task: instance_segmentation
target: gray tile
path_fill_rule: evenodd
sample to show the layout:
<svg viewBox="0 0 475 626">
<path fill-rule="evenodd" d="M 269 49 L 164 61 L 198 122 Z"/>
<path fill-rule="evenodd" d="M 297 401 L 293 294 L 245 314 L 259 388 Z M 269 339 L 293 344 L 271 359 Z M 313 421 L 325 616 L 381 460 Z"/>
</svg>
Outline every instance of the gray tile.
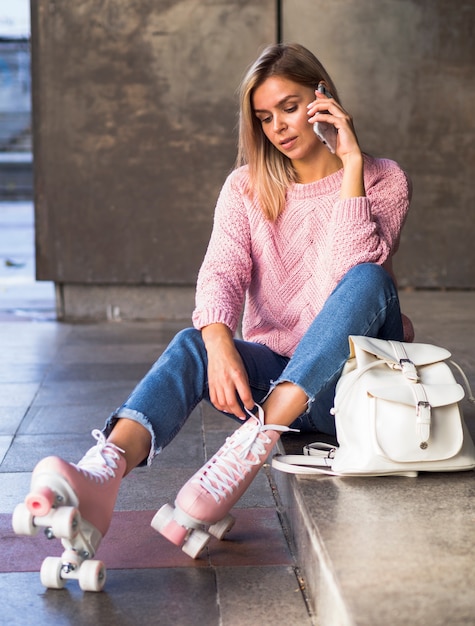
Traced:
<svg viewBox="0 0 475 626">
<path fill-rule="evenodd" d="M 0 407 L 0 435 L 11 435 L 15 434 L 21 423 L 26 411 L 26 407 L 16 406 L 18 407 L 5 407 Z"/>
<path fill-rule="evenodd" d="M 20 435 L 16 436 L 0 468 L 0 472 L 31 472 L 36 464 L 43 458 L 50 455 L 54 455 L 59 456 L 69 461 L 76 462 L 80 459 L 87 450 L 95 444 L 95 440 L 90 435 L 86 433 L 82 435 L 71 434 L 66 436 L 64 434 L 44 435 L 40 437 L 33 435 Z"/>
<path fill-rule="evenodd" d="M 69 624 L 76 626 L 89 626 L 94 623 L 103 626 L 135 626 L 139 624 L 158 623 L 162 626 L 190 626 L 197 624 L 219 626 L 219 610 L 216 600 L 216 583 L 214 571 L 210 568 L 175 568 L 147 570 L 108 570 L 105 590 L 100 593 L 83 593 L 79 588 L 76 581 L 69 581 L 64 590 L 45 590 L 42 586 L 37 573 L 0 574 L 0 585 L 2 589 L 2 623 L 14 626 L 63 626 Z"/>
<path fill-rule="evenodd" d="M 5 407 L 27 407 L 31 404 L 39 389 L 39 383 L 0 383 L 0 406 Z"/>
<path fill-rule="evenodd" d="M 182 429 L 175 438 L 156 458 L 154 462 L 163 468 L 183 467 L 199 469 L 205 460 L 202 439 L 193 432 L 188 432 Z"/>
<path fill-rule="evenodd" d="M 54 355 L 69 335 L 72 327 L 65 324 L 60 324 L 55 322 L 38 324 L 31 323 L 3 322 L 0 326 L 0 344 L 3 350 L 12 349 L 17 350 L 21 348 L 27 349 L 39 362 L 44 361 L 38 356 L 47 354 L 50 356 Z"/>
<path fill-rule="evenodd" d="M 23 501 L 29 490 L 30 480 L 30 475 L 29 471 L 24 473 L 0 473 L 0 514 L 11 513 L 17 504 Z"/>
<path fill-rule="evenodd" d="M 2 344 L 2 339 L 0 339 L 0 344 L 2 347 L 2 358 L 7 362 L 12 362 L 17 364 L 49 364 L 54 358 L 57 353 L 57 349 L 54 347 L 41 345 L 41 342 L 35 346 L 22 345 L 7 347 Z"/>
<path fill-rule="evenodd" d="M 112 412 L 111 406 L 102 408 L 97 401 L 94 405 L 71 405 L 61 404 L 57 406 L 36 406 L 32 408 L 22 422 L 12 447 L 0 471 L 31 471 L 36 463 L 45 456 L 54 455 L 76 462 L 88 448 L 95 444 L 89 433 L 95 428 L 102 429 L 106 419 Z M 154 464 L 163 468 L 184 467 L 196 470 L 205 462 L 201 428 L 201 419 L 198 407 L 174 440 L 159 454 Z"/>
<path fill-rule="evenodd" d="M 78 434 L 83 435 L 95 428 L 102 429 L 107 418 L 117 407 L 112 405 L 108 402 L 90 404 L 33 406 L 22 420 L 17 435 L 34 435 L 55 434 L 65 436 L 69 434 Z"/>
<path fill-rule="evenodd" d="M 275 502 L 272 493 L 265 471 L 261 469 L 256 476 L 251 484 L 236 504 L 234 508 L 267 508 L 275 506 Z"/>
<path fill-rule="evenodd" d="M 92 446 L 94 441 L 89 435 L 92 429 L 97 428 L 102 429 L 106 420 L 116 407 L 112 410 L 112 405 L 102 407 L 97 403 L 89 405 L 67 405 L 63 403 L 57 407 L 51 406 L 33 407 L 23 421 L 17 435 L 16 440 L 19 446 L 28 447 L 35 440 L 33 435 L 42 435 L 41 447 L 44 451 L 54 446 L 47 454 L 63 455 L 61 451 L 66 452 L 72 447 L 67 442 L 69 437 L 72 442 L 79 440 L 88 442 L 88 447 Z M 191 415 L 176 437 L 156 458 L 154 464 L 162 468 L 182 467 L 198 469 L 205 461 L 201 427 L 201 419 L 198 407 Z M 59 441 L 59 450 L 56 448 Z"/>
<path fill-rule="evenodd" d="M 236 428 L 240 424 L 235 420 L 220 412 L 216 409 L 208 402 L 203 402 L 202 406 L 203 408 L 203 416 L 205 427 L 207 431 L 218 430 L 227 430 Z"/>
<path fill-rule="evenodd" d="M 147 373 L 150 367 L 150 363 L 69 363 L 55 364 L 49 370 L 45 378 L 45 383 L 57 382 L 55 383 L 77 381 L 130 381 L 129 384 L 134 385 Z"/>
<path fill-rule="evenodd" d="M 94 324 L 82 325 L 78 325 L 74 326 L 71 333 L 68 338 L 70 343 L 85 343 L 94 345 L 119 344 L 127 347 L 131 344 L 162 344 L 166 346 L 178 331 L 189 325 L 182 320 L 171 321 L 152 322 L 130 322 L 112 323 L 106 322 Z"/>
<path fill-rule="evenodd" d="M 106 382 L 78 381 L 70 381 L 66 382 L 52 382 L 43 384 L 39 390 L 34 402 L 35 407 L 48 405 L 57 407 L 66 405 L 89 404 L 99 403 L 103 406 L 106 402 L 114 409 L 125 401 L 134 387 L 129 381 L 110 381 Z"/>
<path fill-rule="evenodd" d="M 308 613 L 305 601 L 300 588 L 298 580 L 292 567 L 286 566 L 268 566 L 266 567 L 240 567 L 238 573 L 234 567 L 218 567 L 216 571 L 218 596 L 221 613 L 221 626 L 254 626 L 258 624 L 294 624 L 299 626 L 310 625 L 313 623 Z"/>
<path fill-rule="evenodd" d="M 0 464 L 1 464 L 9 449 L 12 443 L 13 437 L 10 435 L 0 435 Z"/>
<path fill-rule="evenodd" d="M 43 380 L 47 371 L 50 366 L 48 363 L 20 363 L 12 362 L 12 360 L 3 360 L 0 363 L 0 383 L 38 383 Z"/>
<path fill-rule="evenodd" d="M 136 468 L 122 481 L 115 508 L 119 511 L 148 510 L 157 510 L 164 504 L 168 503 L 173 504 L 179 490 L 197 468 L 180 467 L 172 469 L 160 467 L 156 462 L 152 468 Z"/>
<path fill-rule="evenodd" d="M 203 434 L 203 425 L 202 410 L 202 406 L 200 403 L 192 412 L 182 428 L 178 436 L 182 433 L 194 434 L 197 438 L 198 436 L 202 442 Z"/>
<path fill-rule="evenodd" d="M 114 345 L 107 344 L 103 345 L 91 345 L 86 343 L 82 344 L 65 345 L 57 355 L 56 363 L 148 363 L 152 365 L 164 350 L 165 344 L 151 343 L 125 345 L 121 343 Z"/>
<path fill-rule="evenodd" d="M 207 445 L 210 446 L 215 445 L 219 438 L 225 438 L 230 435 L 241 426 L 244 422 L 241 421 L 224 414 L 215 411 L 216 415 L 210 420 L 209 414 L 204 416 L 203 420 L 204 424 L 204 428 L 207 434 Z"/>
<path fill-rule="evenodd" d="M 223 424 L 223 428 L 220 430 L 208 430 L 206 427 L 205 436 L 205 448 L 207 457 L 209 458 L 217 452 L 225 442 L 227 437 L 233 434 L 240 425 L 229 419 L 228 418 Z"/>
</svg>

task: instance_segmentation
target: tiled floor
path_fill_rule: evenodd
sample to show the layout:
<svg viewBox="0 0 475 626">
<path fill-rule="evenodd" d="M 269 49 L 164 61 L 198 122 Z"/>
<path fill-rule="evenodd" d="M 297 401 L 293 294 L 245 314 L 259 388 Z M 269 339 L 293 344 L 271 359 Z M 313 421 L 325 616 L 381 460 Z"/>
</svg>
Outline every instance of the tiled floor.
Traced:
<svg viewBox="0 0 475 626">
<path fill-rule="evenodd" d="M 42 534 L 34 538 L 16 536 L 11 529 L 11 511 L 27 492 L 30 472 L 38 460 L 51 452 L 76 461 L 93 442 L 89 434 L 121 402 L 176 330 L 173 324 L 104 324 L 89 326 L 60 325 L 55 322 L 4 321 L 0 326 L 2 365 L 0 377 L 0 410 L 1 414 L 0 519 L 1 544 L 0 583 L 5 604 L 3 616 L 7 623 L 64 624 L 74 614 L 74 623 L 135 624 L 159 615 L 158 624 L 251 624 L 273 622 L 283 616 L 296 624 L 311 624 L 290 553 L 280 523 L 266 471 L 262 471 L 236 510 L 237 523 L 225 541 L 212 540 L 203 559 L 193 561 L 151 529 L 150 522 L 157 508 L 173 498 L 180 486 L 221 444 L 234 427 L 233 423 L 206 406 L 198 406 L 182 431 L 151 468 L 138 468 L 122 484 L 112 525 L 97 554 L 108 566 L 108 579 L 105 591 L 93 599 L 79 592 L 76 581 L 70 581 L 64 591 L 45 591 L 40 585 L 37 573 L 44 557 L 62 553 L 58 541 L 49 542 Z M 31 609 L 31 619 L 22 611 L 20 618 L 18 611 L 25 599 Z"/>
<path fill-rule="evenodd" d="M 40 583 L 38 571 L 44 556 L 62 553 L 59 541 L 48 541 L 45 536 L 17 537 L 11 529 L 11 513 L 28 491 L 30 473 L 38 459 L 56 453 L 71 461 L 78 460 L 94 442 L 90 434 L 125 398 L 181 325 L 170 323 L 108 323 L 93 325 L 68 325 L 55 322 L 52 284 L 34 282 L 32 206 L 28 203 L 0 204 L 0 482 L 0 596 L 3 603 L 0 624 L 38 625 L 93 624 L 121 626 L 145 623 L 179 626 L 241 626 L 282 622 L 305 626 L 312 623 L 302 591 L 302 584 L 280 522 L 266 467 L 262 470 L 235 510 L 236 524 L 224 541 L 212 540 L 201 559 L 192 560 L 150 528 L 150 522 L 159 505 L 172 501 L 181 485 L 223 442 L 235 424 L 208 407 L 199 405 L 175 440 L 150 467 L 137 469 L 123 481 L 111 527 L 97 553 L 108 567 L 106 587 L 102 593 L 81 592 L 76 581 L 69 581 L 64 590 L 45 590 Z"/>
</svg>

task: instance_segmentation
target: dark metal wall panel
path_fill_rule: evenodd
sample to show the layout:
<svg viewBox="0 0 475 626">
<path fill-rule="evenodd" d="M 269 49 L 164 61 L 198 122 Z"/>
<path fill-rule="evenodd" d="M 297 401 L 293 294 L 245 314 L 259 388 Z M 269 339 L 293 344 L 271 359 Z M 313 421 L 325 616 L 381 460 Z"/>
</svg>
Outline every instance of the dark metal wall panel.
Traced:
<svg viewBox="0 0 475 626">
<path fill-rule="evenodd" d="M 475 3 L 466 1 L 454 3 L 449 0 L 357 0 L 335 0 L 331 2 L 319 0 L 282 0 L 283 39 L 299 41 L 314 51 L 322 60 L 334 78 L 346 107 L 354 116 L 361 144 L 368 152 L 397 160 L 411 175 L 414 185 L 413 205 L 395 262 L 400 285 L 431 288 L 475 288 L 475 38 Z"/>
<path fill-rule="evenodd" d="M 264 44 L 276 39 L 277 17 L 275 0 L 256 3 L 250 1 L 80 0 L 74 3 L 36 0 L 32 4 L 33 104 L 38 277 L 59 283 L 102 284 L 193 284 L 208 240 L 216 197 L 235 156 L 236 87 L 245 68 Z M 462 1 L 455 12 L 451 0 L 382 0 L 375 5 L 371 0 L 326 2 L 305 0 L 281 0 L 282 39 L 302 41 L 322 59 L 336 79 L 345 105 L 353 113 L 362 145 L 370 153 L 395 159 L 410 173 L 414 183 L 414 200 L 395 264 L 401 286 L 475 288 L 475 186 L 472 179 L 475 168 L 475 82 L 474 3 Z"/>
<path fill-rule="evenodd" d="M 35 0 L 32 4 L 33 103 L 38 278 L 63 283 L 102 284 L 194 284 L 209 236 L 216 197 L 235 159 L 237 108 L 236 88 L 245 69 L 263 45 L 276 39 L 275 1 L 212 0 L 77 0 L 70 2 Z"/>
</svg>

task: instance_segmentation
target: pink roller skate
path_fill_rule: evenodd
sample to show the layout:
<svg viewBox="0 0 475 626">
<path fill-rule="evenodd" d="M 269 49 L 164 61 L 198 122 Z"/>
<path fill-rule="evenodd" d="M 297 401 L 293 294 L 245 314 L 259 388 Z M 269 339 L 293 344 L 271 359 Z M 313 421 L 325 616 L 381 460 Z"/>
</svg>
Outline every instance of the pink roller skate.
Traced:
<svg viewBox="0 0 475 626">
<path fill-rule="evenodd" d="M 281 432 L 293 430 L 285 426 L 275 425 L 264 425 L 264 414 L 262 408 L 258 404 L 258 417 L 249 412 L 250 419 L 234 432 L 220 449 L 180 490 L 175 501 L 175 508 L 166 503 L 157 513 L 151 523 L 152 527 L 177 546 L 181 546 L 184 552 L 193 558 L 197 557 L 207 544 L 210 538 L 210 534 L 221 540 L 232 527 L 235 520 L 229 512 L 248 487 L 263 464 L 280 436 Z M 208 525 L 208 533 L 201 528 Z"/>
<path fill-rule="evenodd" d="M 121 450 L 113 444 L 107 443 L 103 434 L 97 429 L 91 433 L 98 443 L 76 464 L 70 464 L 57 457 L 47 457 L 37 464 L 32 475 L 30 491 L 23 502 L 15 508 L 12 519 L 13 530 L 20 535 L 36 535 L 42 526 L 48 539 L 59 538 L 65 550 L 61 557 L 47 557 L 43 562 L 40 574 L 41 582 L 46 588 L 62 589 L 69 578 L 78 579 L 82 591 L 100 591 L 105 583 L 105 567 L 101 561 L 91 560 L 109 527 L 121 479 L 125 471 L 126 462 Z"/>
</svg>

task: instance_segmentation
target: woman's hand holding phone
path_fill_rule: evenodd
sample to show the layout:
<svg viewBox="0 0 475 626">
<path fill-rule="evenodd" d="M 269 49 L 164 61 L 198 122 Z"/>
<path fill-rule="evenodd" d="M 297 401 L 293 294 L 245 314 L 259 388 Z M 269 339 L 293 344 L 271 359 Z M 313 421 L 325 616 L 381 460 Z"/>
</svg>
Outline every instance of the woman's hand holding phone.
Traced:
<svg viewBox="0 0 475 626">
<path fill-rule="evenodd" d="M 326 89 L 324 84 L 320 83 L 315 93 L 317 98 L 308 106 L 309 123 L 314 124 L 314 130 L 318 137 L 328 148 L 334 154 L 341 160 L 344 170 L 340 195 L 343 198 L 365 196 L 364 175 L 363 157 L 355 131 L 352 118 L 331 95 Z"/>
<path fill-rule="evenodd" d="M 309 122 L 313 124 L 314 131 L 318 137 L 327 147 L 331 152 L 343 160 L 346 156 L 356 152 L 361 153 L 351 117 L 333 97 L 331 93 L 327 90 L 323 82 L 320 82 L 316 91 L 316 99 L 308 105 Z"/>
</svg>

